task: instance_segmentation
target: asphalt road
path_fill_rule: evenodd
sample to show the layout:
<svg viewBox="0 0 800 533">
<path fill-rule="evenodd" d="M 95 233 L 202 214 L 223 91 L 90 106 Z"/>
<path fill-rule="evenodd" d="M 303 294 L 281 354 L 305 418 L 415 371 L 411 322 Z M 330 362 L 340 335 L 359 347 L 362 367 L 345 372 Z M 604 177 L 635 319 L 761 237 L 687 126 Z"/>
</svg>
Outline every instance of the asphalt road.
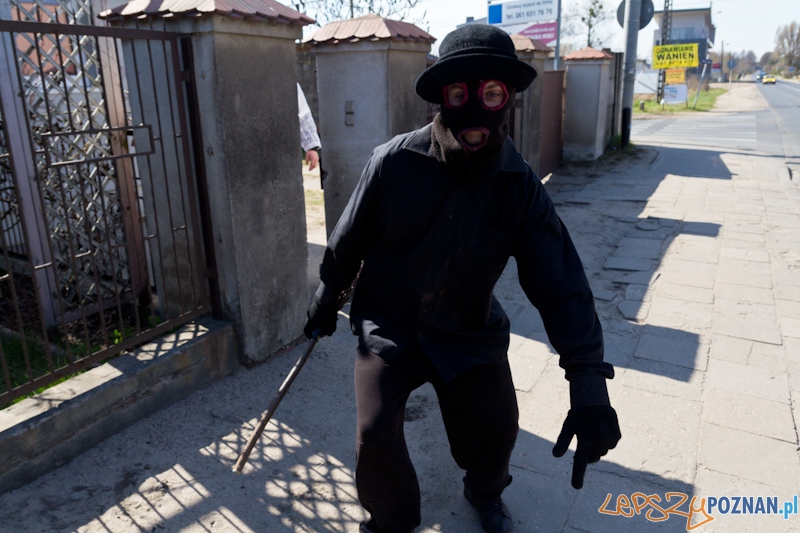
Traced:
<svg viewBox="0 0 800 533">
<path fill-rule="evenodd" d="M 780 81 L 775 85 L 764 86 L 751 80 L 742 80 L 726 88 L 732 93 L 719 98 L 727 100 L 709 113 L 686 113 L 662 118 L 634 120 L 632 127 L 632 141 L 639 144 L 678 148 L 689 148 L 708 151 L 711 160 L 706 171 L 714 173 L 713 158 L 725 153 L 735 153 L 765 156 L 771 168 L 763 170 L 770 174 L 777 173 L 777 179 L 800 185 L 800 82 Z"/>
<path fill-rule="evenodd" d="M 783 144 L 787 165 L 791 168 L 793 181 L 800 184 L 800 83 L 785 81 L 779 81 L 774 85 L 759 85 L 759 90 L 769 104 L 770 110 L 774 116 L 783 139 Z"/>
</svg>

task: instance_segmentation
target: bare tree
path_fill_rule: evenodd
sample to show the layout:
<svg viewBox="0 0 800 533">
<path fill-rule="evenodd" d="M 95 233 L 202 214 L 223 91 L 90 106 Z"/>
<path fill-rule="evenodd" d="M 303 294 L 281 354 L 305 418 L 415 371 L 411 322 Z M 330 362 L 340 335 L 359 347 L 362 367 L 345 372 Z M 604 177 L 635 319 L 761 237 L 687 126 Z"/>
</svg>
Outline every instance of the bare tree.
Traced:
<svg viewBox="0 0 800 533">
<path fill-rule="evenodd" d="M 775 64 L 777 61 L 776 52 L 765 52 L 761 57 L 757 65 L 764 70 L 769 70 L 770 66 Z"/>
<path fill-rule="evenodd" d="M 422 0 L 295 0 L 294 5 L 295 9 L 309 15 L 317 20 L 317 24 L 321 26 L 333 21 L 349 19 L 369 14 L 376 14 L 386 18 L 391 18 L 399 20 L 405 20 L 410 17 L 412 9 L 419 5 Z M 419 23 L 418 19 L 409 22 Z M 418 18 L 423 20 L 424 14 Z"/>
<path fill-rule="evenodd" d="M 788 66 L 792 66 L 796 68 L 800 66 L 800 24 L 794 21 L 780 28 L 776 32 L 776 43 L 775 52 L 779 54 L 785 61 Z"/>
<path fill-rule="evenodd" d="M 603 47 L 603 42 L 607 36 L 602 29 L 603 25 L 615 16 L 604 5 L 602 0 L 583 0 L 580 2 L 572 5 L 565 14 L 563 22 L 562 37 L 568 39 L 573 38 L 582 44 L 595 48 Z"/>
</svg>

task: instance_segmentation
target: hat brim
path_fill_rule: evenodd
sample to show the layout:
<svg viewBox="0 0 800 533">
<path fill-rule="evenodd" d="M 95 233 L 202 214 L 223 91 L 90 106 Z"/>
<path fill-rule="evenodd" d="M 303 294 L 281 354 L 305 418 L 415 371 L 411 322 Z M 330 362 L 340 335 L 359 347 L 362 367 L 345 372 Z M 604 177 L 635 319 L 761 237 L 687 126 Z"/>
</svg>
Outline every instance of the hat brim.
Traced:
<svg viewBox="0 0 800 533">
<path fill-rule="evenodd" d="M 512 57 L 481 53 L 479 54 L 465 54 L 439 60 L 421 74 L 416 81 L 415 90 L 418 95 L 428 102 L 441 104 L 443 100 L 442 88 L 446 85 L 466 80 L 465 72 L 469 72 L 469 78 L 478 79 L 496 79 L 516 88 L 517 92 L 525 90 L 537 76 L 536 70 L 530 65 Z"/>
</svg>

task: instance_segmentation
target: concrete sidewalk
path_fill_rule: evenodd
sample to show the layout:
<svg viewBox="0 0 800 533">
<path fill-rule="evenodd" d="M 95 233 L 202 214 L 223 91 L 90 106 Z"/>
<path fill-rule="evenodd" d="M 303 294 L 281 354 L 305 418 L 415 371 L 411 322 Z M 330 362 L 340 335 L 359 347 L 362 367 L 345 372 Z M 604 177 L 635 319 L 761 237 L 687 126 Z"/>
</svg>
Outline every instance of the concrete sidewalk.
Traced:
<svg viewBox="0 0 800 533">
<path fill-rule="evenodd" d="M 778 181 L 774 154 L 682 146 L 643 146 L 634 158 L 561 168 L 546 184 L 582 256 L 606 335 L 607 357 L 617 368 L 609 389 L 622 426 L 623 440 L 600 463 L 590 466 L 582 491 L 570 487 L 571 455 L 555 460 L 550 452 L 569 406 L 567 384 L 536 312 L 517 285 L 513 260 L 495 290 L 512 321 L 511 360 L 521 413 L 521 431 L 512 461 L 513 483 L 504 494 L 520 532 L 613 532 L 686 531 L 689 500 L 665 515 L 653 505 L 666 509 L 681 502 L 679 494 L 717 502 L 710 516 L 698 511 L 690 518 L 697 531 L 800 531 L 800 516 L 776 514 L 800 492 L 800 460 L 797 429 L 800 394 L 800 190 L 795 183 Z M 230 470 L 263 411 L 303 347 L 255 368 L 241 371 L 138 423 L 30 485 L 0 497 L 3 532 L 100 531 L 322 531 L 355 532 L 364 515 L 357 502 L 353 478 L 355 409 L 352 379 L 355 339 L 350 333 L 345 308 L 336 335 L 321 342 L 254 451 L 242 476 Z M 434 392 L 428 385 L 411 396 L 406 414 L 406 434 L 423 493 L 423 532 L 480 533 L 474 513 L 461 494 L 461 472 L 451 459 Z M 721 102 L 720 110 L 735 113 L 738 99 L 752 99 L 749 89 L 738 89 Z"/>
</svg>

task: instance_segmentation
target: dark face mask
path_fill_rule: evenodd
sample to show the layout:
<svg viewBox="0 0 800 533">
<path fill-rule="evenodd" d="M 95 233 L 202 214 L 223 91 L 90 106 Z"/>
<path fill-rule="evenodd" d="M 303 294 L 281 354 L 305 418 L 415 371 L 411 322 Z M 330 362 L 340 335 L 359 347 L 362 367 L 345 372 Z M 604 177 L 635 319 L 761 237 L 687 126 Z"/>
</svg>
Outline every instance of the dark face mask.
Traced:
<svg viewBox="0 0 800 533">
<path fill-rule="evenodd" d="M 451 84 L 444 88 L 444 103 L 441 109 L 442 123 L 466 152 L 485 151 L 499 151 L 509 133 L 508 120 L 515 101 L 515 89 L 506 87 L 502 82 L 493 80 L 471 81 Z"/>
</svg>

